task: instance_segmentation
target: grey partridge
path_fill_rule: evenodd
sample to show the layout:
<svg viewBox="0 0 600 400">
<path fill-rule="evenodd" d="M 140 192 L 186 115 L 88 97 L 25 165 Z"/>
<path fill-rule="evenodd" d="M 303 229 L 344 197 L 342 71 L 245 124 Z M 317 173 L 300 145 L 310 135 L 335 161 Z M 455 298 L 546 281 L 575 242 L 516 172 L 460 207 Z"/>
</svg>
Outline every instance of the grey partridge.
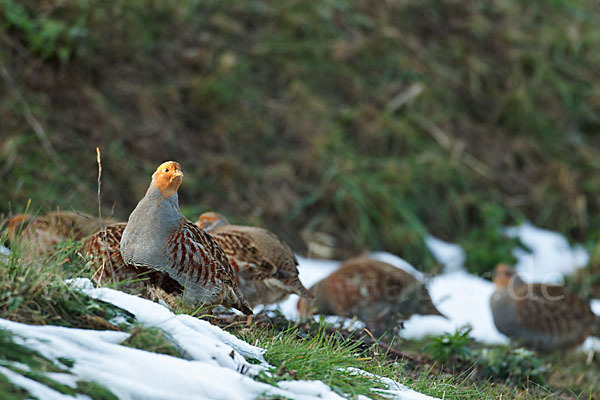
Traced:
<svg viewBox="0 0 600 400">
<path fill-rule="evenodd" d="M 154 173 L 148 190 L 131 214 L 122 235 L 120 245 L 121 255 L 125 264 L 165 272 L 173 279 L 185 288 L 184 297 L 195 304 L 218 305 L 235 308 L 246 314 L 252 314 L 251 310 L 238 289 L 232 269 L 223 250 L 209 234 L 185 218 L 180 211 L 177 193 L 183 179 L 180 163 L 169 161 L 160 165 Z"/>
<path fill-rule="evenodd" d="M 551 351 L 557 349 L 567 349 L 575 347 L 583 343 L 588 336 L 600 336 L 600 318 L 592 312 L 590 304 L 563 286 L 559 285 L 534 283 L 530 284 L 523 282 L 514 269 L 507 265 L 501 264 L 496 267 L 494 279 L 496 289 L 489 300 L 495 325 L 500 332 L 532 348 L 542 351 Z"/>
<path fill-rule="evenodd" d="M 95 232 L 99 228 L 99 223 L 97 218 L 82 213 L 63 211 L 53 211 L 41 216 L 36 217 L 25 214 L 18 214 L 12 217 L 8 222 L 6 226 L 8 239 L 12 244 L 17 239 L 27 250 L 27 256 L 37 256 L 49 253 L 56 249 L 58 244 L 68 239 L 81 240 Z M 102 221 L 103 225 L 113 222 L 107 219 Z"/>
<path fill-rule="evenodd" d="M 298 309 L 302 318 L 306 318 L 315 313 L 351 317 L 356 316 L 364 322 L 369 330 L 379 336 L 385 332 L 394 332 L 402 320 L 407 320 L 412 314 L 435 315 L 443 316 L 434 305 L 424 284 L 410 274 L 387 263 L 378 260 L 367 258 L 354 258 L 343 263 L 340 268 L 310 288 L 316 299 L 307 299 L 301 298 L 298 303 Z"/>
<path fill-rule="evenodd" d="M 299 280 L 298 273 L 298 260 L 289 246 L 270 231 L 257 227 L 232 225 L 220 214 L 213 212 L 207 212 L 199 216 L 198 225 L 207 231 L 223 249 L 234 270 L 239 287 L 246 300 L 253 307 L 259 304 L 267 305 L 279 302 L 285 299 L 289 294 L 294 293 L 302 297 L 313 298 L 310 293 Z"/>
</svg>

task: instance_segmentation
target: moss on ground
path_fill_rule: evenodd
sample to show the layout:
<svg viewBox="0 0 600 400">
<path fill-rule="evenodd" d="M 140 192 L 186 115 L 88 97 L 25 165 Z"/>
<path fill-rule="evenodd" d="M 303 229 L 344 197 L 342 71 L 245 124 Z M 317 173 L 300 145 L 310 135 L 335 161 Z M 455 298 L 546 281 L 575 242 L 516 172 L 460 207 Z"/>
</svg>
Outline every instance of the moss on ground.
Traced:
<svg viewBox="0 0 600 400">
<path fill-rule="evenodd" d="M 184 358 L 180 350 L 174 345 L 165 332 L 157 328 L 136 327 L 131 332 L 131 336 L 124 341 L 122 345 L 146 351 L 168 355 L 175 357 Z"/>
</svg>

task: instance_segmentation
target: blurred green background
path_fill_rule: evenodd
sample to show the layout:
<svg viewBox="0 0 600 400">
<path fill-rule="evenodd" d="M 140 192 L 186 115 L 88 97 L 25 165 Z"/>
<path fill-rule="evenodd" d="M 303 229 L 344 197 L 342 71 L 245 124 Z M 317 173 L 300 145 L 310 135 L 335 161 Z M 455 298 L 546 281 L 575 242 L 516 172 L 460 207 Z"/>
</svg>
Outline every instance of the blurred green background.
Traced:
<svg viewBox="0 0 600 400">
<path fill-rule="evenodd" d="M 157 165 L 169 159 L 180 161 L 186 176 L 179 194 L 183 212 L 194 221 L 203 210 L 218 210 L 235 222 L 267 226 L 289 242 L 297 252 L 306 253 L 308 244 L 325 244 L 335 258 L 379 249 L 397 253 L 425 271 L 436 267 L 422 240 L 427 233 L 465 246 L 471 271 L 484 272 L 500 261 L 511 261 L 510 251 L 516 243 L 502 236 L 500 228 L 526 219 L 591 246 L 599 239 L 600 211 L 600 2 L 580 0 L 517 0 L 258 1 L 196 0 L 0 0 L 0 214 L 21 212 L 31 198 L 33 210 L 74 209 L 96 214 L 97 171 L 95 146 L 102 148 L 102 211 L 124 220 L 142 196 Z"/>
</svg>

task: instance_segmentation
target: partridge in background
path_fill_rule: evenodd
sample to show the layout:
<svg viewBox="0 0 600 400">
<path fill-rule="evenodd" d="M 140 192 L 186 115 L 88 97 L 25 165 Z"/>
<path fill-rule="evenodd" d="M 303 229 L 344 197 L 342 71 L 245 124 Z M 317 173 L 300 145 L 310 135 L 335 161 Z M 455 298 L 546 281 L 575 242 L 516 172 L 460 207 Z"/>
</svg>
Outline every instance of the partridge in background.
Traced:
<svg viewBox="0 0 600 400">
<path fill-rule="evenodd" d="M 108 226 L 92 235 L 83 243 L 82 250 L 83 254 L 91 256 L 93 267 L 95 271 L 92 279 L 97 284 L 101 286 L 118 283 L 117 287 L 131 293 L 142 295 L 153 300 L 161 299 L 173 307 L 177 301 L 172 297 L 183 293 L 183 287 L 166 273 L 143 267 L 136 267 L 124 263 L 120 251 L 120 242 L 127 223 L 115 223 Z M 163 291 L 166 295 L 157 295 Z"/>
<path fill-rule="evenodd" d="M 221 215 L 213 212 L 207 212 L 199 216 L 198 225 L 209 233 L 224 251 L 234 271 L 240 290 L 251 307 L 261 304 L 266 305 L 279 302 L 286 298 L 289 294 L 294 293 L 306 298 L 312 298 L 312 296 L 299 280 L 297 267 L 298 263 L 297 258 L 289 246 L 268 230 L 256 227 L 232 225 Z"/>
<path fill-rule="evenodd" d="M 412 314 L 435 315 L 443 316 L 433 304 L 425 285 L 410 274 L 387 263 L 369 258 L 354 258 L 343 263 L 340 268 L 324 279 L 318 282 L 310 289 L 315 299 L 299 299 L 298 308 L 301 318 L 306 319 L 315 313 L 351 317 L 355 316 L 362 320 L 375 335 L 379 336 L 385 332 L 393 332 L 398 326 L 400 321 L 408 319 Z"/>
<path fill-rule="evenodd" d="M 165 272 L 172 278 L 185 288 L 184 294 L 187 299 L 197 304 L 222 305 L 235 308 L 246 314 L 253 314 L 237 287 L 232 269 L 223 251 L 211 236 L 182 215 L 179 206 L 177 192 L 183 180 L 180 164 L 171 160 L 160 165 L 152 176 L 152 180 L 144 198 L 140 201 L 129 217 L 128 223 L 123 232 L 120 244 L 121 253 L 124 263 L 139 267 Z"/>
<path fill-rule="evenodd" d="M 18 235 L 18 240 L 27 250 L 27 255 L 32 256 L 37 256 L 49 253 L 56 249 L 56 245 L 69 239 L 78 240 L 82 240 L 96 231 L 99 226 L 99 222 L 97 218 L 81 213 L 62 211 L 53 211 L 41 216 L 35 217 L 24 214 L 18 214 L 12 217 L 6 224 L 7 235 L 10 242 L 14 243 Z M 108 224 L 113 221 L 107 219 L 102 221 L 103 224 Z"/>
<path fill-rule="evenodd" d="M 525 284 L 512 267 L 500 264 L 496 268 L 494 282 L 497 288 L 491 297 L 490 302 L 494 323 L 499 331 L 508 336 L 519 341 L 530 347 L 543 351 L 572 348 L 583 343 L 588 336 L 600 337 L 600 318 L 593 313 L 589 303 L 573 293 L 563 286 L 548 284 Z"/>
</svg>

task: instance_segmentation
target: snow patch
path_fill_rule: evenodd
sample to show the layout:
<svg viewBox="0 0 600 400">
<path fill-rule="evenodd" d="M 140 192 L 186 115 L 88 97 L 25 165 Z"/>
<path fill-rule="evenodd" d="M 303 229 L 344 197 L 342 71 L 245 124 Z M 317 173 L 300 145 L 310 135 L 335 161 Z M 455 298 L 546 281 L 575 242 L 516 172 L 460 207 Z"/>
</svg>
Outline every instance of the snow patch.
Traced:
<svg viewBox="0 0 600 400">
<path fill-rule="evenodd" d="M 345 370 L 352 375 L 360 375 L 369 377 L 382 383 L 388 388 L 386 389 L 381 389 L 373 388 L 372 391 L 384 397 L 394 400 L 436 400 L 436 398 L 419 393 L 391 379 L 376 375 L 357 368 L 350 367 Z M 362 399 L 369 399 L 363 396 Z"/>
<path fill-rule="evenodd" d="M 133 314 L 138 322 L 144 326 L 158 327 L 162 330 L 172 339 L 175 344 L 194 360 L 215 363 L 222 367 L 228 368 L 236 371 L 247 371 L 251 374 L 256 374 L 267 365 L 263 357 L 264 350 L 249 344 L 222 330 L 206 321 L 195 318 L 186 314 L 175 315 L 162 305 L 109 288 L 94 288 L 80 278 L 71 283 L 91 297 L 113 304 Z M 262 365 L 256 365 L 246 362 L 244 356 L 260 361 Z"/>
<path fill-rule="evenodd" d="M 11 254 L 11 251 L 9 249 L 2 245 L 0 245 L 0 255 L 5 255 L 7 256 Z"/>
<path fill-rule="evenodd" d="M 505 228 L 505 234 L 510 237 L 518 237 L 530 249 L 531 253 L 519 248 L 515 249 L 513 253 L 518 261 L 515 267 L 517 271 L 525 281 L 530 282 L 556 283 L 562 281 L 562 276 L 573 274 L 576 270 L 585 266 L 589 260 L 589 253 L 580 245 L 571 246 L 565 237 L 558 233 L 538 228 L 527 222 L 518 226 Z"/>
<path fill-rule="evenodd" d="M 241 355 L 235 356 L 233 347 L 253 356 L 262 357 L 263 350 L 243 342 L 225 332 L 217 333 L 202 324 L 193 323 L 190 317 L 179 321 L 179 316 L 172 316 L 170 320 L 182 323 L 168 327 L 171 321 L 162 319 L 166 314 L 150 317 L 146 314 L 156 313 L 161 305 L 109 289 L 92 289 L 92 294 L 100 294 L 103 301 L 112 302 L 137 314 L 148 323 L 153 317 L 159 328 L 171 332 L 192 356 L 191 360 L 183 359 L 122 346 L 121 342 L 130 336 L 127 332 L 97 331 L 51 326 L 33 326 L 0 319 L 0 328 L 13 332 L 15 342 L 22 344 L 38 352 L 50 360 L 56 360 L 61 357 L 72 359 L 75 365 L 68 371 L 76 378 L 63 377 L 59 380 L 71 386 L 74 381 L 81 379 L 100 383 L 121 399 L 175 400 L 198 399 L 248 400 L 263 396 L 272 396 L 302 400 L 313 400 L 322 399 L 337 400 L 342 398 L 321 381 L 295 381 L 279 382 L 279 388 L 257 381 L 238 370 L 238 366 L 246 364 Z M 17 385 L 24 388 L 37 398 L 61 400 L 71 398 L 0 366 L 0 372 Z M 230 361 L 221 359 L 221 349 L 227 349 Z M 224 339 L 232 345 L 221 343 L 216 347 L 216 337 Z M 78 282 L 84 287 L 89 286 L 84 282 Z"/>
<path fill-rule="evenodd" d="M 465 272 L 455 272 L 434 277 L 429 284 L 429 292 L 433 302 L 436 306 L 448 319 L 437 316 L 414 315 L 404 323 L 405 329 L 400 332 L 401 336 L 405 338 L 418 339 L 428 336 L 440 335 L 446 333 L 451 333 L 463 326 L 468 325 L 473 328 L 469 336 L 480 342 L 488 344 L 503 344 L 508 343 L 508 338 L 499 332 L 494 325 L 489 304 L 490 297 L 494 290 L 494 285 L 486 280 Z"/>
<path fill-rule="evenodd" d="M 432 236 L 427 236 L 425 240 L 426 245 L 437 261 L 445 266 L 444 272 L 448 273 L 464 271 L 464 265 L 466 257 L 465 253 L 461 246 L 443 241 Z"/>
</svg>

